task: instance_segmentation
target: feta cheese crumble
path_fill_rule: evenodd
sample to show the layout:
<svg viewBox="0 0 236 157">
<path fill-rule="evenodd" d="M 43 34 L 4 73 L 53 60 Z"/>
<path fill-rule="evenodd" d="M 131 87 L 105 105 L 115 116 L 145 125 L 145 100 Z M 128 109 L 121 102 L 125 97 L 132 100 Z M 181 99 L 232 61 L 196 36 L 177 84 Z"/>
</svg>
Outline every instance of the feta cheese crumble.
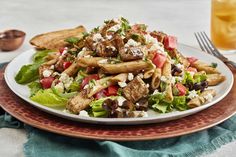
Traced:
<svg viewBox="0 0 236 157">
<path fill-rule="evenodd" d="M 112 39 L 112 35 L 108 35 L 106 36 L 108 40 Z"/>
<path fill-rule="evenodd" d="M 164 82 L 165 82 L 169 79 L 167 77 L 163 76 L 161 76 L 160 80 Z"/>
<path fill-rule="evenodd" d="M 175 64 L 176 61 L 173 59 L 170 60 L 171 64 Z"/>
<path fill-rule="evenodd" d="M 211 102 L 213 98 L 212 94 L 209 93 L 203 97 L 205 98 L 207 102 Z"/>
<path fill-rule="evenodd" d="M 54 70 L 55 66 L 53 65 L 51 65 L 49 69 L 52 70 Z"/>
<path fill-rule="evenodd" d="M 162 47 L 158 44 L 160 43 L 154 43 L 149 50 L 149 51 L 153 51 L 160 50 L 158 51 L 163 53 L 166 54 L 168 53 L 165 53 L 164 48 L 165 47 Z"/>
<path fill-rule="evenodd" d="M 63 51 L 61 56 L 65 55 L 68 51 L 68 47 L 65 47 Z"/>
<path fill-rule="evenodd" d="M 116 32 L 117 31 L 121 28 L 119 24 L 113 26 L 109 29 L 107 30 L 109 31 Z"/>
<path fill-rule="evenodd" d="M 148 113 L 144 111 L 133 111 L 134 115 L 134 117 L 148 117 Z"/>
<path fill-rule="evenodd" d="M 196 91 L 194 90 L 190 91 L 189 92 L 189 96 L 188 94 L 187 98 L 192 99 L 196 97 L 198 97 L 198 95 Z"/>
<path fill-rule="evenodd" d="M 142 80 L 144 76 L 143 73 L 139 73 L 138 75 Z"/>
<path fill-rule="evenodd" d="M 179 63 L 175 65 L 176 67 L 182 70 L 184 67 L 182 64 Z"/>
<path fill-rule="evenodd" d="M 154 91 L 152 95 L 158 94 L 159 92 L 157 89 L 155 90 Z"/>
<path fill-rule="evenodd" d="M 122 88 L 127 86 L 127 83 L 125 82 L 118 82 L 118 85 Z"/>
<path fill-rule="evenodd" d="M 93 35 L 93 41 L 98 42 L 102 40 L 104 40 L 100 33 L 97 33 Z"/>
<path fill-rule="evenodd" d="M 128 80 L 130 81 L 134 79 L 134 75 L 132 73 L 128 73 Z"/>
<path fill-rule="evenodd" d="M 62 112 L 67 113 L 71 113 L 69 110 L 65 109 L 63 110 L 62 111 Z"/>
<path fill-rule="evenodd" d="M 154 43 L 152 44 L 157 43 L 158 43 L 157 39 L 152 37 L 150 34 L 148 34 L 144 36 L 146 42 L 149 43 Z"/>
<path fill-rule="evenodd" d="M 68 76 L 66 73 L 62 73 L 59 79 L 64 85 L 64 86 L 66 89 L 69 88 L 73 81 L 73 78 Z"/>
<path fill-rule="evenodd" d="M 87 49 L 85 47 L 78 53 L 77 58 L 83 57 L 85 53 L 86 50 L 87 52 Z"/>
<path fill-rule="evenodd" d="M 176 78 L 175 77 L 171 77 L 171 84 L 173 84 L 174 85 L 176 81 Z"/>
<path fill-rule="evenodd" d="M 150 48 L 149 47 L 149 51 L 154 51 L 159 50 L 160 53 L 168 55 L 166 54 L 168 53 L 164 51 L 164 47 L 162 43 L 158 42 L 158 40 L 150 35 L 151 34 L 148 34 L 144 36 L 145 38 L 146 43 L 151 44 L 152 44 Z"/>
<path fill-rule="evenodd" d="M 63 93 L 64 91 L 64 84 L 62 82 L 58 82 L 60 83 L 56 84 L 54 88 L 58 90 L 59 92 Z"/>
<path fill-rule="evenodd" d="M 185 78 L 178 76 L 173 77 L 175 78 L 175 82 L 180 82 Z"/>
<path fill-rule="evenodd" d="M 106 46 L 107 49 L 112 49 L 112 51 L 116 51 L 116 48 L 113 46 Z"/>
<path fill-rule="evenodd" d="M 79 112 L 79 116 L 89 117 L 89 115 L 87 111 L 83 110 L 82 110 Z"/>
<path fill-rule="evenodd" d="M 53 71 L 47 69 L 43 71 L 43 75 L 44 77 L 48 77 L 51 76 L 52 72 Z"/>
<path fill-rule="evenodd" d="M 83 89 L 85 89 L 89 88 L 89 84 L 86 84 Z"/>
<path fill-rule="evenodd" d="M 127 43 L 126 42 L 125 47 L 128 47 L 133 46 L 133 47 L 141 45 L 142 44 L 133 40 L 134 39 L 129 39 Z"/>
<path fill-rule="evenodd" d="M 124 101 L 126 101 L 126 100 L 123 96 L 119 96 L 117 99 L 118 102 L 118 106 L 122 106 Z"/>
</svg>

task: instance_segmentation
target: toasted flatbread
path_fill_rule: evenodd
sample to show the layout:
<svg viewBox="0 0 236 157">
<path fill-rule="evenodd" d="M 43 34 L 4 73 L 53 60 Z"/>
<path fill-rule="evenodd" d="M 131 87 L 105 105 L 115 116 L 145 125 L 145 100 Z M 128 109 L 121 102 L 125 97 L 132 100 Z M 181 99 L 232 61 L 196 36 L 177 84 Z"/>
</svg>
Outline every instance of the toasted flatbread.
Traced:
<svg viewBox="0 0 236 157">
<path fill-rule="evenodd" d="M 69 37 L 78 37 L 78 38 L 82 37 L 84 31 L 85 33 L 86 31 L 86 30 L 84 26 L 78 26 L 78 27 L 71 29 L 67 29 L 51 32 L 46 33 L 38 35 L 34 37 L 30 40 L 30 44 L 34 45 L 36 48 L 37 49 L 44 49 L 57 50 L 60 48 L 65 47 L 67 43 L 64 40 Z"/>
</svg>

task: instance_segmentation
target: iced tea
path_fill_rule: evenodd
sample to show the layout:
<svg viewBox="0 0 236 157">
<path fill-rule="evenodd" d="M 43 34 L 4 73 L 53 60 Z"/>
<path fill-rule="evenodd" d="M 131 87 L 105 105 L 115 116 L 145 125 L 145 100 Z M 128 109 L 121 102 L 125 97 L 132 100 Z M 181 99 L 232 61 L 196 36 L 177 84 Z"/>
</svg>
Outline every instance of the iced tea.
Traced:
<svg viewBox="0 0 236 157">
<path fill-rule="evenodd" d="M 216 47 L 223 50 L 236 50 L 236 0 L 212 0 L 211 20 L 211 38 Z"/>
</svg>

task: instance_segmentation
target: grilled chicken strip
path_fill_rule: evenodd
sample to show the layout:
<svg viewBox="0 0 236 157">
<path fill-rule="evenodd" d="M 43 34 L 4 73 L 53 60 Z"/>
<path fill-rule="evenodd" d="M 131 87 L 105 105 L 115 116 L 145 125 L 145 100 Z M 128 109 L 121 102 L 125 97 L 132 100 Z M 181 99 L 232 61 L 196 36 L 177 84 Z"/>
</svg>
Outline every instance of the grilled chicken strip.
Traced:
<svg viewBox="0 0 236 157">
<path fill-rule="evenodd" d="M 202 105 L 206 102 L 211 100 L 216 94 L 216 91 L 213 89 L 209 89 L 204 91 L 198 96 L 199 97 L 193 98 L 193 99 L 189 101 L 187 105 L 191 108 L 194 108 Z"/>
<path fill-rule="evenodd" d="M 208 74 L 207 77 L 207 81 L 209 86 L 214 86 L 219 84 L 225 80 L 226 78 L 226 77 L 220 74 Z"/>
<path fill-rule="evenodd" d="M 147 96 L 149 92 L 149 90 L 144 81 L 138 76 L 136 77 L 130 82 L 128 84 L 123 90 L 123 93 L 126 99 L 129 100 L 134 103 L 136 102 L 143 97 Z"/>
<path fill-rule="evenodd" d="M 71 98 L 68 102 L 66 106 L 67 110 L 68 110 L 73 113 L 75 114 L 79 114 L 80 111 L 86 109 L 93 100 L 93 98 L 89 98 L 87 95 L 87 91 L 85 90 L 82 91 L 77 95 Z"/>
</svg>

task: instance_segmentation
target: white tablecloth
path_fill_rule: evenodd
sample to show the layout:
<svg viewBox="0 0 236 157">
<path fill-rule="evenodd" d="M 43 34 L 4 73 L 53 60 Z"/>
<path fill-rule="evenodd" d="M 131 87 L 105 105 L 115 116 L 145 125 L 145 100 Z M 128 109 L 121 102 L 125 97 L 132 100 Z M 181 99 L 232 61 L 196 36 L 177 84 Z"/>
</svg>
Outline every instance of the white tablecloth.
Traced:
<svg viewBox="0 0 236 157">
<path fill-rule="evenodd" d="M 27 34 L 24 44 L 20 49 L 12 52 L 0 52 L 0 62 L 4 62 L 9 61 L 22 52 L 31 48 L 28 42 L 34 35 L 45 32 L 54 30 L 74 27 L 83 24 L 88 30 L 102 23 L 104 19 L 108 19 L 114 17 L 123 16 L 129 19 L 131 23 L 139 22 L 143 22 L 149 25 L 149 29 L 158 29 L 178 37 L 179 42 L 198 47 L 197 43 L 194 37 L 193 33 L 199 31 L 206 31 L 209 35 L 210 23 L 210 0 L 146 0 L 87 0 L 88 1 L 82 0 L 33 0 L 0 0 L 0 31 L 12 28 L 24 30 Z M 6 129 L 0 129 L 0 157 L 23 156 L 23 144 L 26 140 L 26 134 L 24 130 Z M 232 142 L 222 147 L 213 153 L 206 156 L 211 157 L 234 157 L 236 153 L 236 142 Z"/>
</svg>

